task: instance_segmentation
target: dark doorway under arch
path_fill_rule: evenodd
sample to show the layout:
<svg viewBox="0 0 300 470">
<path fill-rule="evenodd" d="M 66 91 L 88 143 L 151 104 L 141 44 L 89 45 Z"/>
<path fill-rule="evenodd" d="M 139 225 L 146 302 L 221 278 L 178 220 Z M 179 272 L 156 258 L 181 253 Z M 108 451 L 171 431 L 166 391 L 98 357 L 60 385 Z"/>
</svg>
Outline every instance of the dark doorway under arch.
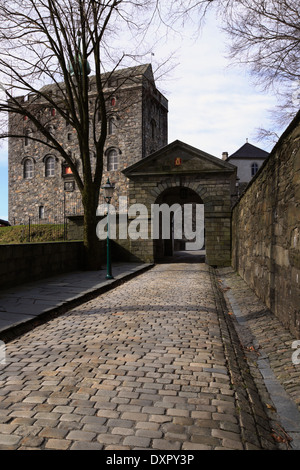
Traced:
<svg viewBox="0 0 300 470">
<path fill-rule="evenodd" d="M 170 212 L 170 237 L 164 239 L 162 235 L 161 224 L 162 221 L 160 219 L 160 229 L 159 238 L 154 241 L 154 259 L 156 263 L 169 262 L 205 262 L 205 245 L 200 249 L 191 250 L 186 249 L 187 243 L 193 241 L 185 237 L 184 229 L 182 226 L 183 237 L 178 239 L 174 234 L 174 212 Z M 205 205 L 199 195 L 193 190 L 186 186 L 177 186 L 172 188 L 167 189 L 160 194 L 155 202 L 157 205 L 161 206 L 165 204 L 171 208 L 172 207 L 180 206 L 182 215 L 184 218 L 184 206 L 188 205 L 192 206 L 193 216 L 192 225 L 193 231 L 195 231 L 197 222 L 196 219 L 196 205 Z"/>
</svg>

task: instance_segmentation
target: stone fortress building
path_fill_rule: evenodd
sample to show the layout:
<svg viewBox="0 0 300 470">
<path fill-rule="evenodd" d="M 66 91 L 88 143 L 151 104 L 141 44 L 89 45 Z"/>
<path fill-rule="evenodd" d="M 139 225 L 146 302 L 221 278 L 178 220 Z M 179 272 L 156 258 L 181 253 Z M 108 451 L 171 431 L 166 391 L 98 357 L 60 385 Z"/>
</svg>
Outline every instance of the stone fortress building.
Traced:
<svg viewBox="0 0 300 470">
<path fill-rule="evenodd" d="M 230 231 L 231 209 L 237 195 L 238 174 L 244 175 L 242 161 L 253 166 L 252 175 L 256 174 L 263 152 L 247 143 L 245 147 L 247 155 L 240 150 L 228 158 L 228 154 L 218 158 L 178 141 L 168 144 L 168 101 L 156 88 L 151 64 L 121 70 L 109 75 L 109 79 L 103 76 L 108 103 L 108 134 L 105 151 L 103 185 L 108 178 L 116 187 L 113 203 L 116 207 L 119 196 L 126 196 L 129 204 L 141 203 L 150 209 L 152 203 L 181 204 L 196 203 L 205 205 L 205 240 L 206 262 L 211 265 L 230 265 L 231 235 Z M 69 217 L 82 215 L 80 195 L 70 168 L 63 159 L 43 143 L 34 141 L 27 137 L 38 134 L 29 120 L 12 115 L 9 122 L 10 129 L 16 129 L 26 138 L 9 140 L 9 221 L 12 225 L 24 223 L 30 218 L 41 221 L 52 221 L 61 214 Z M 74 131 L 69 122 L 41 102 L 47 125 L 64 147 L 76 160 L 79 170 L 81 165 Z M 151 261 L 157 257 L 172 254 L 175 246 L 174 240 L 149 240 L 126 240 L 125 247 L 135 258 Z M 90 77 L 90 99 L 95 101 L 94 77 Z M 19 99 L 30 104 L 41 99 L 30 95 Z M 56 93 L 55 86 L 46 86 L 46 93 Z M 184 250 L 184 243 L 177 243 L 177 247 Z"/>
<path fill-rule="evenodd" d="M 105 85 L 104 91 L 109 98 L 108 107 L 108 136 L 106 142 L 103 181 L 109 178 L 116 188 L 116 195 L 127 195 L 127 182 L 122 170 L 167 144 L 168 124 L 168 100 L 156 89 L 151 66 L 147 65 L 123 70 L 103 78 Z M 76 186 L 71 170 L 57 153 L 41 143 L 32 140 L 26 136 L 41 138 L 29 120 L 24 120 L 15 115 L 10 115 L 9 128 L 18 130 L 18 134 L 25 135 L 24 139 L 9 139 L 9 220 L 12 225 L 23 223 L 30 217 L 35 219 L 53 220 L 64 207 L 67 213 L 80 213 L 80 194 Z M 68 122 L 56 113 L 54 109 L 43 107 L 48 127 L 65 149 L 75 157 L 79 170 L 81 162 L 78 154 L 77 141 L 73 129 Z M 18 99 L 43 106 L 42 100 L 38 103 L 34 95 Z M 90 101 L 95 100 L 94 78 L 90 77 Z M 47 86 L 44 91 L 55 94 L 55 86 Z"/>
</svg>

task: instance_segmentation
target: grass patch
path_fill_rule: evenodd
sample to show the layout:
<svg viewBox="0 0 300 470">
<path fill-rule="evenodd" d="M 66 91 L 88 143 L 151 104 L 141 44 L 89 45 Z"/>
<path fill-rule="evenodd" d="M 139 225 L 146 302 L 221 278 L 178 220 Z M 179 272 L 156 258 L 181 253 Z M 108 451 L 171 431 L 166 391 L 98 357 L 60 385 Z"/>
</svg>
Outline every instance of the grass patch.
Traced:
<svg viewBox="0 0 300 470">
<path fill-rule="evenodd" d="M 42 242 L 60 241 L 64 241 L 64 224 L 53 225 L 51 224 L 40 224 L 36 225 L 31 225 L 29 234 L 29 226 L 25 225 L 6 227 L 0 227 L 0 244 L 12 244 Z"/>
</svg>

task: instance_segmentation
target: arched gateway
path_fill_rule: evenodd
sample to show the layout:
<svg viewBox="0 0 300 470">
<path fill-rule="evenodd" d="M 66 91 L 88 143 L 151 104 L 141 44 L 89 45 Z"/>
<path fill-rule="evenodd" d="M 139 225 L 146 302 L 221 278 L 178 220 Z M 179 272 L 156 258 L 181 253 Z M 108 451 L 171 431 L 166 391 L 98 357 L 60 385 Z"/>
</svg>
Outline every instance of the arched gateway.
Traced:
<svg viewBox="0 0 300 470">
<path fill-rule="evenodd" d="M 153 222 L 153 205 L 162 204 L 177 204 L 181 205 L 191 203 L 204 205 L 205 243 L 206 263 L 210 265 L 223 266 L 229 266 L 231 257 L 231 195 L 235 193 L 236 175 L 236 167 L 224 161 L 179 141 L 175 141 L 122 171 L 129 180 L 129 188 L 128 205 L 141 204 L 147 208 L 148 214 L 148 238 L 136 240 L 130 240 L 130 251 L 133 256 L 147 262 L 152 262 L 156 260 L 158 252 L 162 255 L 162 245 L 153 236 L 152 226 Z"/>
</svg>

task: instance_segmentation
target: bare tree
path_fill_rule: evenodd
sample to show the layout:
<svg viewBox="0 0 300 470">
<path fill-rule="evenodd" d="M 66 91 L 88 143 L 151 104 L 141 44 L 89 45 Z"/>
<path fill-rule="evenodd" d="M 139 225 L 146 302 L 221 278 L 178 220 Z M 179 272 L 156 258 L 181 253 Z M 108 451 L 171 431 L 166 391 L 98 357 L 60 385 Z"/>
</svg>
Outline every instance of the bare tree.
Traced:
<svg viewBox="0 0 300 470">
<path fill-rule="evenodd" d="M 59 0 L 13 0 L 9 2 L 0 0 L 0 77 L 1 87 L 0 112 L 15 116 L 14 124 L 1 133 L 1 138 L 31 139 L 55 150 L 64 160 L 70 166 L 81 195 L 84 212 L 84 243 L 86 251 L 86 266 L 91 269 L 99 266 L 97 257 L 96 216 L 103 170 L 103 160 L 104 148 L 107 135 L 107 102 L 109 98 L 104 91 L 103 75 L 108 81 L 107 69 L 113 71 L 120 66 L 123 60 L 130 56 L 130 51 L 125 52 L 113 47 L 114 35 L 130 33 L 136 37 L 149 22 L 155 13 L 156 0 L 148 0 L 141 2 L 137 0 Z M 74 129 L 76 135 L 82 168 L 80 173 L 73 157 L 50 129 L 44 112 L 46 108 L 55 110 L 56 114 L 69 122 Z M 16 119 L 22 120 L 28 119 L 36 131 L 26 136 L 21 132 Z M 94 73 L 94 83 L 96 88 L 95 99 L 91 104 L 89 97 L 89 75 L 92 69 Z M 96 156 L 95 170 L 91 167 L 91 155 Z"/>
<path fill-rule="evenodd" d="M 229 37 L 229 57 L 233 63 L 243 64 L 250 69 L 257 85 L 265 90 L 271 90 L 278 96 L 279 106 L 273 114 L 278 116 L 279 125 L 290 120 L 295 115 L 299 108 L 299 99 L 295 99 L 295 87 L 300 91 L 300 12 L 298 0 L 173 0 L 171 6 L 173 20 L 185 19 L 189 17 L 200 25 L 204 23 L 208 13 L 214 12 L 221 21 L 222 28 Z"/>
</svg>

